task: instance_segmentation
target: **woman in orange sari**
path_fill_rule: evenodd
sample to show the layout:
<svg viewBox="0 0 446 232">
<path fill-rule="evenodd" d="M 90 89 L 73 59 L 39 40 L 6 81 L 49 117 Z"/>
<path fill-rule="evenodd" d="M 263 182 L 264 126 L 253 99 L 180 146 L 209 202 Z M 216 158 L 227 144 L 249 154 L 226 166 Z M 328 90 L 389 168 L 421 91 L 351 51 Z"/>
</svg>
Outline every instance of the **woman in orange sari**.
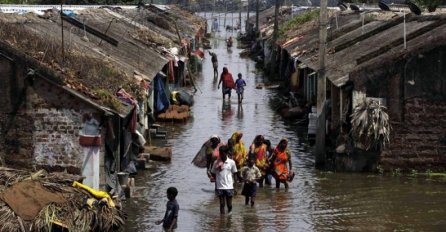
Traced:
<svg viewBox="0 0 446 232">
<path fill-rule="evenodd" d="M 282 138 L 279 143 L 275 149 L 271 158 L 271 162 L 273 166 L 273 175 L 275 179 L 276 184 L 276 188 L 280 188 L 280 183 L 284 183 L 286 190 L 289 186 L 287 181 L 291 181 L 294 177 L 294 173 L 293 171 L 290 175 L 290 170 L 292 170 L 291 155 L 289 149 L 287 148 L 288 142 L 287 138 Z M 288 162 L 289 167 L 288 169 L 287 164 Z"/>
<path fill-rule="evenodd" d="M 266 174 L 267 169 L 268 170 L 269 166 L 267 158 L 267 147 L 265 143 L 264 145 L 264 137 L 261 135 L 257 135 L 249 149 L 249 152 L 248 159 L 255 159 L 255 164 L 259 169 L 261 172 L 262 176 L 259 180 L 259 187 L 263 187 L 263 182 L 265 178 Z"/>
</svg>

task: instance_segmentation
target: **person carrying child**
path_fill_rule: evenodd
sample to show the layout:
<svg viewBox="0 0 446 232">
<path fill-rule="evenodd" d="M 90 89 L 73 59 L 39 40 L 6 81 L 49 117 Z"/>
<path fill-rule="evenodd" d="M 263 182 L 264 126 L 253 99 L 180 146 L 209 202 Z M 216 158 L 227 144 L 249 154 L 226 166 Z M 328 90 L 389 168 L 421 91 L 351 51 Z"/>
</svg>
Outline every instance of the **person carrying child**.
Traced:
<svg viewBox="0 0 446 232">
<path fill-rule="evenodd" d="M 248 162 L 248 166 L 244 166 L 240 171 L 240 173 L 241 177 L 244 182 L 242 193 L 245 197 L 245 205 L 249 205 L 249 199 L 252 207 L 254 206 L 257 189 L 257 182 L 262 176 L 261 172 L 260 171 L 255 165 L 255 159 L 249 159 Z"/>
<path fill-rule="evenodd" d="M 167 202 L 166 207 L 166 211 L 163 219 L 156 222 L 156 226 L 162 223 L 163 229 L 165 231 L 174 231 L 177 227 L 177 221 L 179 209 L 179 205 L 176 200 L 176 197 L 178 193 L 178 190 L 174 187 L 169 187 L 167 190 L 167 197 L 169 201 Z"/>
<path fill-rule="evenodd" d="M 240 73 L 238 74 L 238 78 L 235 82 L 236 88 L 236 92 L 238 96 L 238 103 L 242 103 L 243 97 L 244 97 L 243 92 L 244 92 L 244 88 L 246 85 L 245 79 L 244 81 L 242 78 L 242 74 Z"/>
</svg>

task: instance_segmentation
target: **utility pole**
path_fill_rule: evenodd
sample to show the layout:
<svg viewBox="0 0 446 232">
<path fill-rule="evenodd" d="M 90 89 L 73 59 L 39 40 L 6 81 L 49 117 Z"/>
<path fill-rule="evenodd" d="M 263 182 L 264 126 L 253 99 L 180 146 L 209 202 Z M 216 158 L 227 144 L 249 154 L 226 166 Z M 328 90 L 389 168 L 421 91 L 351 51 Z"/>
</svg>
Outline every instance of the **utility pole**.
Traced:
<svg viewBox="0 0 446 232">
<path fill-rule="evenodd" d="M 259 28 L 259 0 L 256 0 L 256 35 L 258 35 L 260 31 Z"/>
<path fill-rule="evenodd" d="M 241 18 L 242 13 L 242 9 L 243 7 L 242 2 L 240 2 L 239 9 L 239 23 L 238 28 L 239 26 L 240 33 L 241 35 L 242 30 L 241 25 L 242 27 L 242 16 Z"/>
<path fill-rule="evenodd" d="M 275 12 L 274 23 L 273 40 L 273 45 L 275 45 L 275 43 L 277 40 L 279 31 L 278 24 L 278 18 L 280 6 L 280 0 L 275 0 Z"/>
<path fill-rule="evenodd" d="M 61 0 L 60 18 L 61 22 L 61 32 L 62 48 L 62 61 L 63 63 L 65 58 L 64 53 L 64 37 L 63 20 L 63 0 Z"/>
<path fill-rule="evenodd" d="M 321 0 L 320 13 L 320 21 L 319 56 L 319 68 L 317 80 L 318 87 L 317 90 L 317 122 L 315 158 L 315 165 L 320 168 L 324 166 L 326 157 L 325 143 L 326 131 L 325 103 L 326 99 L 326 88 L 325 65 L 326 51 L 327 29 L 327 0 Z"/>
<path fill-rule="evenodd" d="M 248 32 L 249 22 L 249 17 L 250 13 L 249 15 L 250 7 L 250 1 L 248 0 L 247 3 L 248 3 L 247 8 L 247 17 L 245 25 L 245 32 Z"/>
</svg>

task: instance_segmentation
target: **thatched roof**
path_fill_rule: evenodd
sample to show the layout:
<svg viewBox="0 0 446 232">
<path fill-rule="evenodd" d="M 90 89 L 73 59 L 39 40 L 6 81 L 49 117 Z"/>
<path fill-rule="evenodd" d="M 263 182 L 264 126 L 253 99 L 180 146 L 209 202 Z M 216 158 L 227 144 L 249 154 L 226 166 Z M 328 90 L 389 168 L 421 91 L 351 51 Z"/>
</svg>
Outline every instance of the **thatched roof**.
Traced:
<svg viewBox="0 0 446 232">
<path fill-rule="evenodd" d="M 64 230 L 77 231 L 117 231 L 121 230 L 126 216 L 121 209 L 110 204 L 111 199 L 105 200 L 97 199 L 91 194 L 83 189 L 72 187 L 73 182 L 81 180 L 80 176 L 72 175 L 65 173 L 48 173 L 40 171 L 33 174 L 26 170 L 18 170 L 6 168 L 0 168 L 0 231 L 60 231 Z"/>
<path fill-rule="evenodd" d="M 1 46 L 8 46 L 27 55 L 28 58 L 36 60 L 38 64 L 46 67 L 58 73 L 55 78 L 65 86 L 77 91 L 98 102 L 121 112 L 123 110 L 114 94 L 118 87 L 123 87 L 137 98 L 140 92 L 140 87 L 133 77 L 134 70 L 151 77 L 155 76 L 168 61 L 152 47 L 132 36 L 134 31 L 132 26 L 124 20 L 113 20 L 114 17 L 104 9 L 90 9 L 82 12 L 75 17 L 81 22 L 85 20 L 85 25 L 93 27 L 97 30 L 103 32 L 107 31 L 106 36 L 110 37 L 119 42 L 117 47 L 69 23 L 64 20 L 65 58 L 62 62 L 61 41 L 61 28 L 60 18 L 57 14 L 50 15 L 46 18 L 41 18 L 31 13 L 23 15 L 11 14 L 0 14 L 0 40 L 4 41 Z M 113 24 L 106 30 L 112 20 Z"/>
<path fill-rule="evenodd" d="M 169 46 L 173 46 L 179 43 L 179 40 L 176 28 L 177 27 L 182 38 L 187 37 L 193 37 L 201 27 L 205 29 L 205 20 L 202 18 L 181 9 L 174 5 L 169 5 L 162 8 L 158 7 L 155 5 L 147 5 L 147 6 L 138 10 L 128 9 L 120 11 L 119 13 L 133 20 L 133 22 L 144 25 L 151 30 L 152 34 L 155 34 L 160 37 L 164 38 L 165 43 L 162 45 L 169 49 Z"/>
</svg>

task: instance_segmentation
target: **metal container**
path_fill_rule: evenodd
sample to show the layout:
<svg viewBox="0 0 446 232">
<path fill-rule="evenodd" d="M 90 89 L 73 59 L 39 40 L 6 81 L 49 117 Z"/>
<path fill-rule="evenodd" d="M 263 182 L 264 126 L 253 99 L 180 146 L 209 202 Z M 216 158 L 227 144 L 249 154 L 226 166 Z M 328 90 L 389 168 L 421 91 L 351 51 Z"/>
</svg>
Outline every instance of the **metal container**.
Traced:
<svg viewBox="0 0 446 232">
<path fill-rule="evenodd" d="M 129 173 L 127 172 L 119 172 L 117 173 L 119 184 L 122 185 L 127 185 L 129 176 Z"/>
</svg>

